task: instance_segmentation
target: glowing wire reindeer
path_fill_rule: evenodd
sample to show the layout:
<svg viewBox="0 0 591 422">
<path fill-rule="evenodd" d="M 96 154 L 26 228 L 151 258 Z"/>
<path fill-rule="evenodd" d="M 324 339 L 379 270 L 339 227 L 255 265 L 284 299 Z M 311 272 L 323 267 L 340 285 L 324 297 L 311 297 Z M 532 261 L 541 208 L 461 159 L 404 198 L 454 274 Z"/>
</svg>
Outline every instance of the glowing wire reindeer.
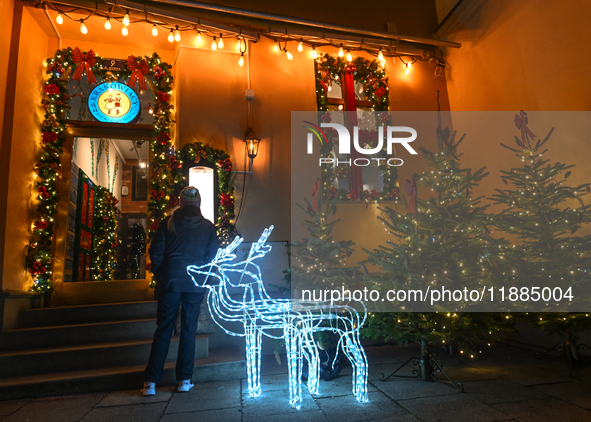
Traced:
<svg viewBox="0 0 591 422">
<path fill-rule="evenodd" d="M 349 306 L 285 299 L 275 299 L 270 297 L 263 285 L 260 267 L 251 261 L 263 256 L 271 250 L 271 246 L 265 244 L 274 226 L 272 226 L 263 232 L 260 239 L 252 245 L 248 255 L 243 261 L 232 263 L 236 257 L 235 250 L 242 242 L 242 238 L 236 237 L 232 243 L 223 249 L 219 249 L 213 261 L 203 266 L 190 266 L 186 269 L 196 285 L 205 287 L 209 289 L 207 301 L 213 319 L 227 334 L 246 337 L 246 350 L 248 385 L 250 395 L 255 397 L 261 394 L 260 378 L 261 344 L 263 334 L 269 337 L 285 339 L 286 344 L 289 378 L 290 404 L 298 409 L 301 404 L 301 380 L 303 359 L 307 359 L 309 370 L 308 388 L 311 394 L 318 394 L 320 368 L 318 353 L 313 336 L 314 332 L 329 331 L 339 334 L 339 341 L 337 347 L 341 349 L 353 365 L 353 393 L 359 402 L 367 402 L 367 360 L 363 349 L 359 341 L 359 330 L 364 322 L 355 309 Z M 232 331 L 222 325 L 222 321 L 242 323 L 243 331 Z M 230 297 L 229 288 L 242 288 L 242 301 L 237 301 Z M 218 280 L 217 284 L 207 283 L 211 276 Z M 235 283 L 231 281 L 231 275 L 240 279 Z M 278 330 L 282 332 L 279 336 L 273 333 Z"/>
</svg>

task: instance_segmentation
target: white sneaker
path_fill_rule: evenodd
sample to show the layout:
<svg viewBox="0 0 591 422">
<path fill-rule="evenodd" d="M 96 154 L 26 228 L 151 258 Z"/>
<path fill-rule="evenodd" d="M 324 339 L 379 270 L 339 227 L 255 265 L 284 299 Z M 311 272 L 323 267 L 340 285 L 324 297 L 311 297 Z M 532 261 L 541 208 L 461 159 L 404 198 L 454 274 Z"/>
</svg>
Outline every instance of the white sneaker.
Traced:
<svg viewBox="0 0 591 422">
<path fill-rule="evenodd" d="M 155 394 L 155 383 L 153 382 L 145 381 L 142 389 L 141 390 L 143 396 L 154 396 Z"/>
<path fill-rule="evenodd" d="M 180 380 L 178 384 L 177 392 L 187 392 L 192 388 L 194 387 L 194 384 L 191 383 L 191 380 Z"/>
</svg>

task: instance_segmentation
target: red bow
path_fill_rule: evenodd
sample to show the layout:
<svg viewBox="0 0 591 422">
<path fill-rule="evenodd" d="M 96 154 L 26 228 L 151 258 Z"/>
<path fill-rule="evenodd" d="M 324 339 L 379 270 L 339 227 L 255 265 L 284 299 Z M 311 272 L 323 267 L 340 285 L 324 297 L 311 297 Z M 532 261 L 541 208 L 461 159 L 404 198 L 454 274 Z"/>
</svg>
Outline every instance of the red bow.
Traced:
<svg viewBox="0 0 591 422">
<path fill-rule="evenodd" d="M 149 67 L 145 59 L 143 59 L 139 63 L 134 56 L 128 56 L 127 63 L 128 67 L 132 72 L 129 82 L 127 84 L 128 86 L 133 88 L 135 86 L 136 80 L 139 82 L 139 90 L 146 90 L 146 86 L 145 77 L 149 72 Z"/>
<path fill-rule="evenodd" d="M 83 54 L 80 50 L 77 46 L 72 53 L 72 57 L 73 61 L 77 66 L 72 76 L 72 79 L 80 82 L 83 71 L 86 70 L 87 80 L 89 84 L 97 82 L 95 76 L 92 71 L 92 67 L 96 64 L 96 58 L 95 54 L 92 49 L 85 54 Z"/>
<path fill-rule="evenodd" d="M 528 122 L 527 113 L 521 110 L 519 116 L 517 113 L 515 116 L 515 124 L 517 128 L 521 130 L 521 134 L 522 142 L 526 144 L 526 133 L 532 140 L 536 137 L 527 126 Z M 529 146 L 529 141 L 527 143 Z"/>
<path fill-rule="evenodd" d="M 412 214 L 416 213 L 416 202 L 417 188 L 416 183 L 414 179 L 412 179 L 412 181 L 407 179 L 405 183 L 405 189 L 407 193 L 410 197 L 410 201 L 408 207 L 408 212 Z"/>
</svg>

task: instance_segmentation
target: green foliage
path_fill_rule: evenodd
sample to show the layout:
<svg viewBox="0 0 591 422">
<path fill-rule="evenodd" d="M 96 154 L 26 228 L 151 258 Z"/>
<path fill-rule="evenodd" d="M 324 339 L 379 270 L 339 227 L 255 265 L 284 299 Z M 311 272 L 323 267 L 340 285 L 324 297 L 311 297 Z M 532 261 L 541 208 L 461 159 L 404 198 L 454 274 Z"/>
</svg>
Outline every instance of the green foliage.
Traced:
<svg viewBox="0 0 591 422">
<path fill-rule="evenodd" d="M 502 172 L 502 179 L 507 189 L 497 189 L 491 200 L 504 207 L 494 220 L 494 225 L 500 230 L 512 236 L 515 241 L 503 251 L 511 270 L 506 273 L 507 279 L 516 287 L 548 287 L 552 290 L 556 287 L 561 287 L 563 291 L 571 286 L 574 298 L 570 306 L 577 309 L 588 308 L 590 299 L 589 279 L 591 274 L 591 235 L 575 235 L 583 228 L 588 230 L 591 219 L 591 210 L 584 200 L 591 193 L 590 183 L 570 185 L 567 179 L 571 176 L 573 166 L 558 162 L 552 163 L 544 157 L 548 151 L 545 147 L 553 132 L 553 128 L 544 138 L 536 140 L 529 131 L 523 131 L 523 138 L 515 137 L 515 146 L 502 145 L 514 153 L 521 165 Z M 523 317 L 532 325 L 536 325 L 549 333 L 558 333 L 567 338 L 573 338 L 578 332 L 591 327 L 591 318 L 585 313 L 550 312 L 546 313 L 529 313 Z"/>
<path fill-rule="evenodd" d="M 367 280 L 372 289 L 380 290 L 382 298 L 388 290 L 403 290 L 436 288 L 480 290 L 485 286 L 502 281 L 501 267 L 498 255 L 499 246 L 503 241 L 493 237 L 489 228 L 490 218 L 486 212 L 488 205 L 482 203 L 483 197 L 472 197 L 472 191 L 488 174 L 483 167 L 475 171 L 461 166 L 458 148 L 464 137 L 456 141 L 456 132 L 450 137 L 446 131 L 438 130 L 438 152 L 433 152 L 424 148 L 419 149 L 429 165 L 429 170 L 406 181 L 406 189 L 410 199 L 404 200 L 406 213 L 389 207 L 380 208 L 383 214 L 379 217 L 389 234 L 390 239 L 386 245 L 372 251 L 364 250 L 368 255 L 367 262 L 380 268 L 380 273 L 368 275 Z M 475 351 L 480 349 L 479 342 L 484 340 L 493 341 L 495 332 L 509 328 L 508 321 L 503 315 L 480 312 L 450 314 L 446 312 L 424 313 L 400 312 L 382 312 L 371 315 L 364 335 L 374 337 L 381 335 L 399 342 L 454 342 L 464 351 Z M 413 303 L 393 304 L 403 310 L 412 310 Z M 435 309 L 448 310 L 450 305 L 435 305 Z M 426 195 L 418 195 L 426 190 Z"/>
<path fill-rule="evenodd" d="M 292 242 L 292 253 L 298 263 L 292 267 L 291 276 L 294 282 L 291 286 L 298 289 L 302 287 L 309 290 L 320 290 L 333 288 L 353 279 L 357 273 L 357 267 L 348 267 L 346 260 L 353 252 L 353 242 L 335 240 L 331 234 L 335 224 L 340 220 L 331 219 L 336 211 L 334 200 L 324 204 L 319 194 L 317 211 L 306 198 L 306 207 L 299 206 L 310 217 L 304 223 L 311 237 Z"/>
</svg>

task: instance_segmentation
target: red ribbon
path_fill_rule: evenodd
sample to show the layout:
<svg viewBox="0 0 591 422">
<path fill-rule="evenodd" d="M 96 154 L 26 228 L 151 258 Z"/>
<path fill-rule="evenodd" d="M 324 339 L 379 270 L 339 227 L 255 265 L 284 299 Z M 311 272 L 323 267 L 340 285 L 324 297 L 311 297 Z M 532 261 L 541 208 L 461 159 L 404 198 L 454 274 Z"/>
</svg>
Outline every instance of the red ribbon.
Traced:
<svg viewBox="0 0 591 422">
<path fill-rule="evenodd" d="M 407 193 L 410 197 L 410 199 L 408 207 L 408 212 L 412 214 L 416 213 L 416 201 L 417 189 L 416 182 L 413 178 L 412 181 L 407 179 L 405 183 L 405 189 Z"/>
<path fill-rule="evenodd" d="M 143 59 L 139 63 L 134 56 L 128 56 L 127 63 L 128 67 L 132 72 L 129 82 L 127 84 L 128 86 L 133 88 L 135 86 L 136 80 L 139 82 L 139 90 L 147 90 L 146 86 L 145 77 L 149 72 L 149 67 L 145 59 Z"/>
<path fill-rule="evenodd" d="M 318 209 L 318 198 L 320 182 L 318 179 L 314 184 L 312 188 L 313 205 L 313 209 L 316 210 Z"/>
<path fill-rule="evenodd" d="M 96 64 L 96 58 L 95 53 L 91 50 L 84 54 L 80 50 L 77 46 L 72 52 L 72 57 L 73 61 L 77 66 L 72 76 L 72 79 L 80 82 L 82 74 L 85 69 L 87 77 L 88 84 L 97 83 L 95 76 L 92 71 L 92 67 Z"/>
<path fill-rule="evenodd" d="M 524 144 L 529 144 L 529 142 L 526 142 L 526 133 L 532 140 L 536 137 L 527 126 L 528 122 L 527 113 L 521 110 L 519 116 L 517 113 L 515 116 L 515 124 L 517 128 L 521 130 L 521 137 Z"/>
</svg>

